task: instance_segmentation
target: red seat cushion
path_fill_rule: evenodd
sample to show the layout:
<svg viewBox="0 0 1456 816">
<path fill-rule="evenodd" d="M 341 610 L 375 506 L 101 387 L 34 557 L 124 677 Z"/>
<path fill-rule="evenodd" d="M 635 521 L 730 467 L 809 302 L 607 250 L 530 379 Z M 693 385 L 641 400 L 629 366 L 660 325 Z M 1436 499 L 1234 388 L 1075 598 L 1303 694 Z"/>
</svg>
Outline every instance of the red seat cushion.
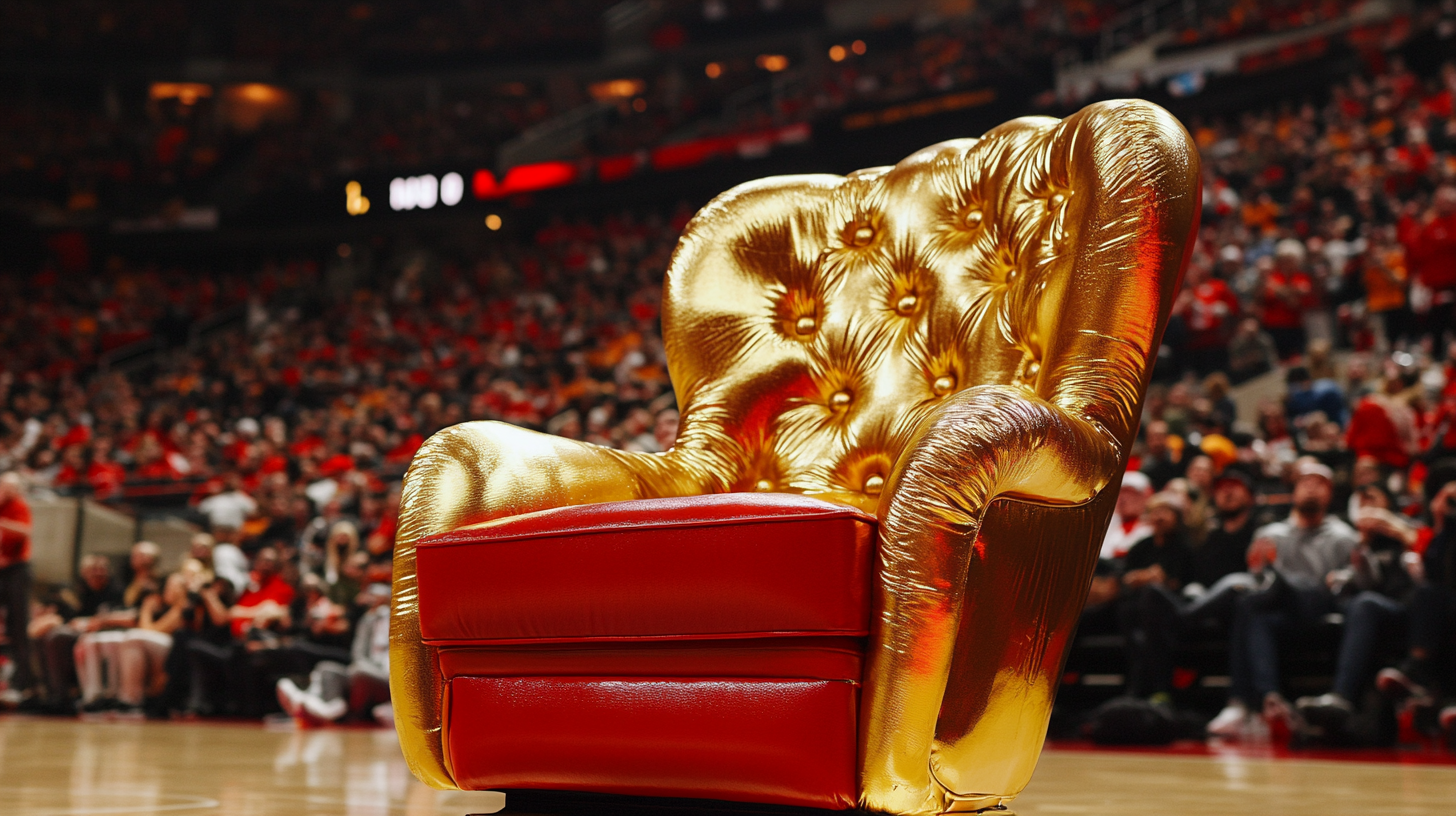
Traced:
<svg viewBox="0 0 1456 816">
<path fill-rule="evenodd" d="M 617 639 L 700 639 L 867 633 L 875 520 L 857 509 L 788 494 L 725 494 L 566 507 L 502 519 L 422 539 L 417 554 L 419 613 L 423 639 L 436 645 L 585 641 Z"/>
<path fill-rule="evenodd" d="M 463 789 L 550 788 L 641 795 L 697 797 L 842 809 L 854 807 L 858 683 L 821 679 L 718 677 L 506 677 L 462 676 L 447 681 L 444 742 L 455 782 Z"/>
<path fill-rule="evenodd" d="M 850 636 L 746 639 L 631 641 L 448 647 L 438 650 L 439 666 L 446 680 L 442 737 L 455 783 L 463 789 L 555 788 L 643 795 L 706 797 L 841 809 L 854 807 L 857 713 L 864 640 Z"/>
</svg>

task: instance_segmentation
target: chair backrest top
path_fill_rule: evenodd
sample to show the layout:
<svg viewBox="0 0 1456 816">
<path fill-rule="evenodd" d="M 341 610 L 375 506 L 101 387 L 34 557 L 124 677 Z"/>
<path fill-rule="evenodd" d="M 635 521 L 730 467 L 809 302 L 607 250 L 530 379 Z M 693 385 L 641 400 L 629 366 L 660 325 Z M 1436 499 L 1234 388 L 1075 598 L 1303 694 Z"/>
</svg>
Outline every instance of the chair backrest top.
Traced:
<svg viewBox="0 0 1456 816">
<path fill-rule="evenodd" d="M 947 395 L 982 384 L 1017 384 L 1053 400 L 1059 387 L 1042 372 L 1057 333 L 1107 329 L 1139 346 L 1134 375 L 1141 379 L 1158 318 L 1157 302 L 1138 315 L 1068 315 L 1069 310 L 1131 308 L 1150 287 L 1167 292 L 1178 271 L 1153 264 L 1098 279 L 1097 287 L 1129 292 L 1081 299 L 1077 282 L 1087 242 L 1110 240 L 1101 230 L 1108 177 L 1122 186 L 1158 186 L 1167 162 L 1089 169 L 1078 165 L 1102 159 L 1112 134 L 1107 117 L 1157 149 L 1140 151 L 1136 138 L 1123 146 L 1132 156 L 1171 155 L 1192 147 L 1180 126 L 1159 108 L 1134 104 L 1132 121 L 1127 110 L 1085 111 L 1064 121 L 1041 117 L 1014 120 L 977 139 L 952 140 L 921 150 L 896 165 L 859 171 L 848 176 L 810 175 L 769 178 L 739 186 L 713 200 L 687 226 L 668 273 L 663 336 L 684 416 L 678 446 L 708 453 L 724 489 L 853 494 L 871 507 L 906 442 L 922 419 Z"/>
</svg>

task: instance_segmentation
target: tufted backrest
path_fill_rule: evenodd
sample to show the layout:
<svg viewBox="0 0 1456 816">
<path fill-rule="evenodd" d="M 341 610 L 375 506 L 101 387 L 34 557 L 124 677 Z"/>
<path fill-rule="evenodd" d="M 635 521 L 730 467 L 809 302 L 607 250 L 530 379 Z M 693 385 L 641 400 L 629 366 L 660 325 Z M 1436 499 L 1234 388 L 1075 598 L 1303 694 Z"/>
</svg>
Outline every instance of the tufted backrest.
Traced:
<svg viewBox="0 0 1456 816">
<path fill-rule="evenodd" d="M 775 177 L 741 185 L 712 201 L 688 224 L 667 276 L 663 335 L 683 414 L 677 453 L 699 461 L 719 490 L 840 493 L 871 511 L 913 429 L 947 395 L 982 384 L 1015 384 L 1095 423 L 1123 443 L 1131 433 L 1159 316 L 1175 290 L 1178 265 L 1161 256 L 1158 232 L 1168 199 L 1196 208 L 1196 158 L 1185 132 L 1165 111 L 1142 102 L 1096 105 L 1064 120 L 1026 117 L 995 128 L 980 139 L 957 139 L 919 151 L 896 165 L 837 175 Z"/>
</svg>

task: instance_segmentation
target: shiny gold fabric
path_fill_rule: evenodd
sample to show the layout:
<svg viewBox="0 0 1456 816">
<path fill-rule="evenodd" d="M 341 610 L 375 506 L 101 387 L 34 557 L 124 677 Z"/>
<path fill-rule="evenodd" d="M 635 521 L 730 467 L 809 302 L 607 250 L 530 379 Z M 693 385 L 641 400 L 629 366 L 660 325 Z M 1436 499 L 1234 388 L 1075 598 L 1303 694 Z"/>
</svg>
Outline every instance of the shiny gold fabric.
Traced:
<svg viewBox="0 0 1456 816">
<path fill-rule="evenodd" d="M 414 597 L 414 543 L 422 536 L 483 520 L 556 506 L 644 497 L 755 490 L 812 494 L 877 512 L 881 522 L 876 612 L 861 712 L 861 806 L 890 813 L 919 814 L 982 809 L 1009 800 L 1025 786 L 1035 765 L 1069 637 L 1085 593 L 1198 210 L 1198 160 L 1187 134 L 1167 112 L 1146 102 L 1096 104 L 1065 120 L 1019 118 L 976 139 L 955 140 L 924 149 L 896 165 L 851 174 L 781 177 L 745 184 L 713 200 L 688 224 L 668 271 L 662 331 L 683 416 L 678 444 L 665 455 L 626 454 L 490 423 L 465 423 L 431 438 L 407 473 L 396 564 L 392 661 L 397 723 L 412 769 L 431 785 L 453 785 L 440 747 L 439 676 L 430 648 L 421 644 Z"/>
</svg>

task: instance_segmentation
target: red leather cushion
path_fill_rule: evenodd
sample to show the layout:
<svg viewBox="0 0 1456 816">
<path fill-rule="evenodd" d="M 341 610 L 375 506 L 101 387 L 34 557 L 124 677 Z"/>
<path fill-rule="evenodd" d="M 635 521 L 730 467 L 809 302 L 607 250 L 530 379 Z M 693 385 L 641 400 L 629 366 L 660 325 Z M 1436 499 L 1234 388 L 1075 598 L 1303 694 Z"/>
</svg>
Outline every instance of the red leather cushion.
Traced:
<svg viewBox="0 0 1456 816">
<path fill-rule="evenodd" d="M 724 494 L 567 507 L 498 520 L 423 539 L 417 553 L 420 622 L 424 640 L 437 645 L 502 643 L 516 641 L 555 642 L 603 639 L 697 639 L 816 634 L 861 635 L 867 633 L 875 521 L 857 509 L 787 494 Z"/>
<path fill-rule="evenodd" d="M 457 677 L 447 683 L 444 743 L 454 780 L 462 789 L 523 788 L 568 789 L 639 795 L 697 797 L 842 809 L 855 807 L 857 683 L 811 679 L 603 677 Z"/>
</svg>

